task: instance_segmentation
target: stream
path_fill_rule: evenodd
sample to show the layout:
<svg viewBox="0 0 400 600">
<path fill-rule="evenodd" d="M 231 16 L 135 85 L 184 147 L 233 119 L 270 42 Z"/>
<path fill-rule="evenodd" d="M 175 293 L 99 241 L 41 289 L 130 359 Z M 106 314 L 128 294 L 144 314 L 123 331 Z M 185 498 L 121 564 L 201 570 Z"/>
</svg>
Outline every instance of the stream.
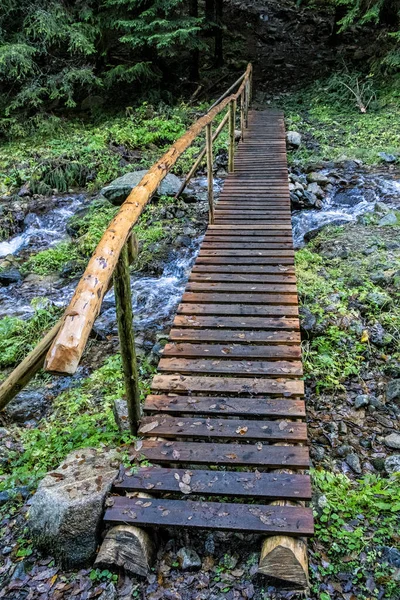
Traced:
<svg viewBox="0 0 400 600">
<path fill-rule="evenodd" d="M 203 236 L 194 232 L 190 244 L 176 250 L 172 250 L 160 276 L 155 276 L 132 274 L 131 283 L 137 347 L 147 355 L 156 349 L 160 338 L 168 330 L 185 287 L 190 270 L 198 251 Z M 293 212 L 292 218 L 295 246 L 299 248 L 305 244 L 304 236 L 328 224 L 355 221 L 362 214 L 373 211 L 377 202 L 382 202 L 392 207 L 400 208 L 400 182 L 380 174 L 357 174 L 352 184 L 344 188 L 334 187 L 325 196 L 320 210 L 303 210 Z M 17 258 L 25 259 L 31 254 L 50 247 L 63 240 L 68 240 L 67 222 L 77 211 L 90 203 L 91 198 L 82 193 L 52 198 L 51 207 L 47 212 L 29 213 L 25 219 L 23 232 L 0 244 L 0 265 L 2 257 L 12 255 Z M 58 306 L 64 307 L 72 296 L 78 280 L 63 279 L 58 275 L 43 277 L 29 274 L 25 279 L 0 287 L 0 318 L 7 315 L 28 318 L 33 314 L 32 298 L 43 297 Z M 48 410 L 51 400 L 64 389 L 77 384 L 82 377 L 87 375 L 87 368 L 81 366 L 73 377 L 60 378 L 53 377 L 44 394 L 42 388 L 29 386 L 19 394 L 17 399 L 10 404 L 7 411 L 13 420 L 33 424 Z M 99 339 L 106 340 L 117 335 L 114 295 L 112 289 L 104 298 L 101 314 L 95 322 L 94 333 Z M 196 200 L 206 206 L 206 179 L 202 177 L 193 182 Z M 222 186 L 222 180 L 215 180 L 216 198 Z"/>
</svg>

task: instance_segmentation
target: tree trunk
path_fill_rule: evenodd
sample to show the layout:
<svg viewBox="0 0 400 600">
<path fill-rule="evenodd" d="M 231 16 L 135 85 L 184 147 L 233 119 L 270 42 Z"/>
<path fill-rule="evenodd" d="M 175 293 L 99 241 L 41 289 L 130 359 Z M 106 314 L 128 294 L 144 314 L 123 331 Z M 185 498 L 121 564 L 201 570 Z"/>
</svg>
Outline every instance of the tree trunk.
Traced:
<svg viewBox="0 0 400 600">
<path fill-rule="evenodd" d="M 205 11 L 206 25 L 207 31 L 209 34 L 213 31 L 213 27 L 215 20 L 215 0 L 205 0 Z"/>
<path fill-rule="evenodd" d="M 190 80 L 193 82 L 197 82 L 200 78 L 199 71 L 199 48 L 194 48 L 191 52 Z M 198 0 L 189 0 L 189 16 L 197 19 L 199 15 L 198 6 Z"/>
<path fill-rule="evenodd" d="M 224 62 L 223 55 L 223 0 L 215 0 L 216 21 L 215 36 L 215 66 L 219 67 L 223 66 Z"/>
</svg>

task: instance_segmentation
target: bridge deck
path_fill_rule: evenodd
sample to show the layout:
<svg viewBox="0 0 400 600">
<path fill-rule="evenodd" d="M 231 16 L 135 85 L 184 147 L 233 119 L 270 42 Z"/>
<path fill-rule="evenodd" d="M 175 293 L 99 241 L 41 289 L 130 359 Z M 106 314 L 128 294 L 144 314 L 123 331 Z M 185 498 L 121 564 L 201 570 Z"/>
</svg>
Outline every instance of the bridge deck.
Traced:
<svg viewBox="0 0 400 600">
<path fill-rule="evenodd" d="M 297 536 L 312 535 L 313 521 L 311 509 L 299 504 L 272 505 L 267 502 L 279 500 L 309 500 L 312 494 L 308 475 L 292 473 L 309 467 L 304 405 L 297 294 L 294 262 L 283 115 L 277 111 L 257 112 L 251 111 L 245 140 L 240 143 L 235 162 L 235 172 L 228 176 L 215 211 L 215 224 L 209 226 L 174 321 L 170 336 L 152 384 L 152 394 L 146 398 L 140 432 L 144 439 L 134 453 L 138 460 L 145 459 L 155 466 L 139 468 L 135 473 L 126 472 L 114 487 L 114 504 L 106 510 L 105 521 L 148 526 L 181 526 Z M 126 491 L 146 492 L 155 497 L 149 500 L 124 497 Z"/>
</svg>

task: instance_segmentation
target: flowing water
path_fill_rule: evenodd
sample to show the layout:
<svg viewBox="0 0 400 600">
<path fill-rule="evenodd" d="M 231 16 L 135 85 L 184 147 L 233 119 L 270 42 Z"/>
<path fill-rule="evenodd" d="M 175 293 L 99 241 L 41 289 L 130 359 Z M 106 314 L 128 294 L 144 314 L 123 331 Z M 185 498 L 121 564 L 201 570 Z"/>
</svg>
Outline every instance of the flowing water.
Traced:
<svg viewBox="0 0 400 600">
<path fill-rule="evenodd" d="M 361 215 L 374 210 L 376 202 L 383 202 L 390 206 L 400 208 L 400 181 L 388 179 L 378 175 L 362 175 L 358 177 L 358 182 L 354 187 L 341 191 L 335 188 L 324 198 L 322 208 L 318 210 L 301 210 L 293 212 L 292 219 L 294 244 L 297 249 L 305 244 L 304 236 L 310 232 L 317 230 L 324 226 L 332 223 L 337 224 L 354 221 Z"/>
</svg>

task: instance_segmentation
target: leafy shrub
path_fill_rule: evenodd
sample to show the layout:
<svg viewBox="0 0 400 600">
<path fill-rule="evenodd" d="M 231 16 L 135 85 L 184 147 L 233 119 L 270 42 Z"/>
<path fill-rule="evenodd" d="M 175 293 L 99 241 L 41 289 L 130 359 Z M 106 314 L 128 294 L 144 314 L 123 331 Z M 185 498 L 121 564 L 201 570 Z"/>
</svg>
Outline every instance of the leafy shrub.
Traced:
<svg viewBox="0 0 400 600">
<path fill-rule="evenodd" d="M 34 309 L 34 313 L 31 318 L 24 320 L 14 317 L 6 316 L 0 319 L 0 368 L 16 365 L 27 354 L 34 348 L 37 343 L 43 336 L 44 332 L 52 327 L 55 323 L 60 314 L 60 310 L 45 299 L 38 298 L 32 301 L 32 305 Z"/>
</svg>

